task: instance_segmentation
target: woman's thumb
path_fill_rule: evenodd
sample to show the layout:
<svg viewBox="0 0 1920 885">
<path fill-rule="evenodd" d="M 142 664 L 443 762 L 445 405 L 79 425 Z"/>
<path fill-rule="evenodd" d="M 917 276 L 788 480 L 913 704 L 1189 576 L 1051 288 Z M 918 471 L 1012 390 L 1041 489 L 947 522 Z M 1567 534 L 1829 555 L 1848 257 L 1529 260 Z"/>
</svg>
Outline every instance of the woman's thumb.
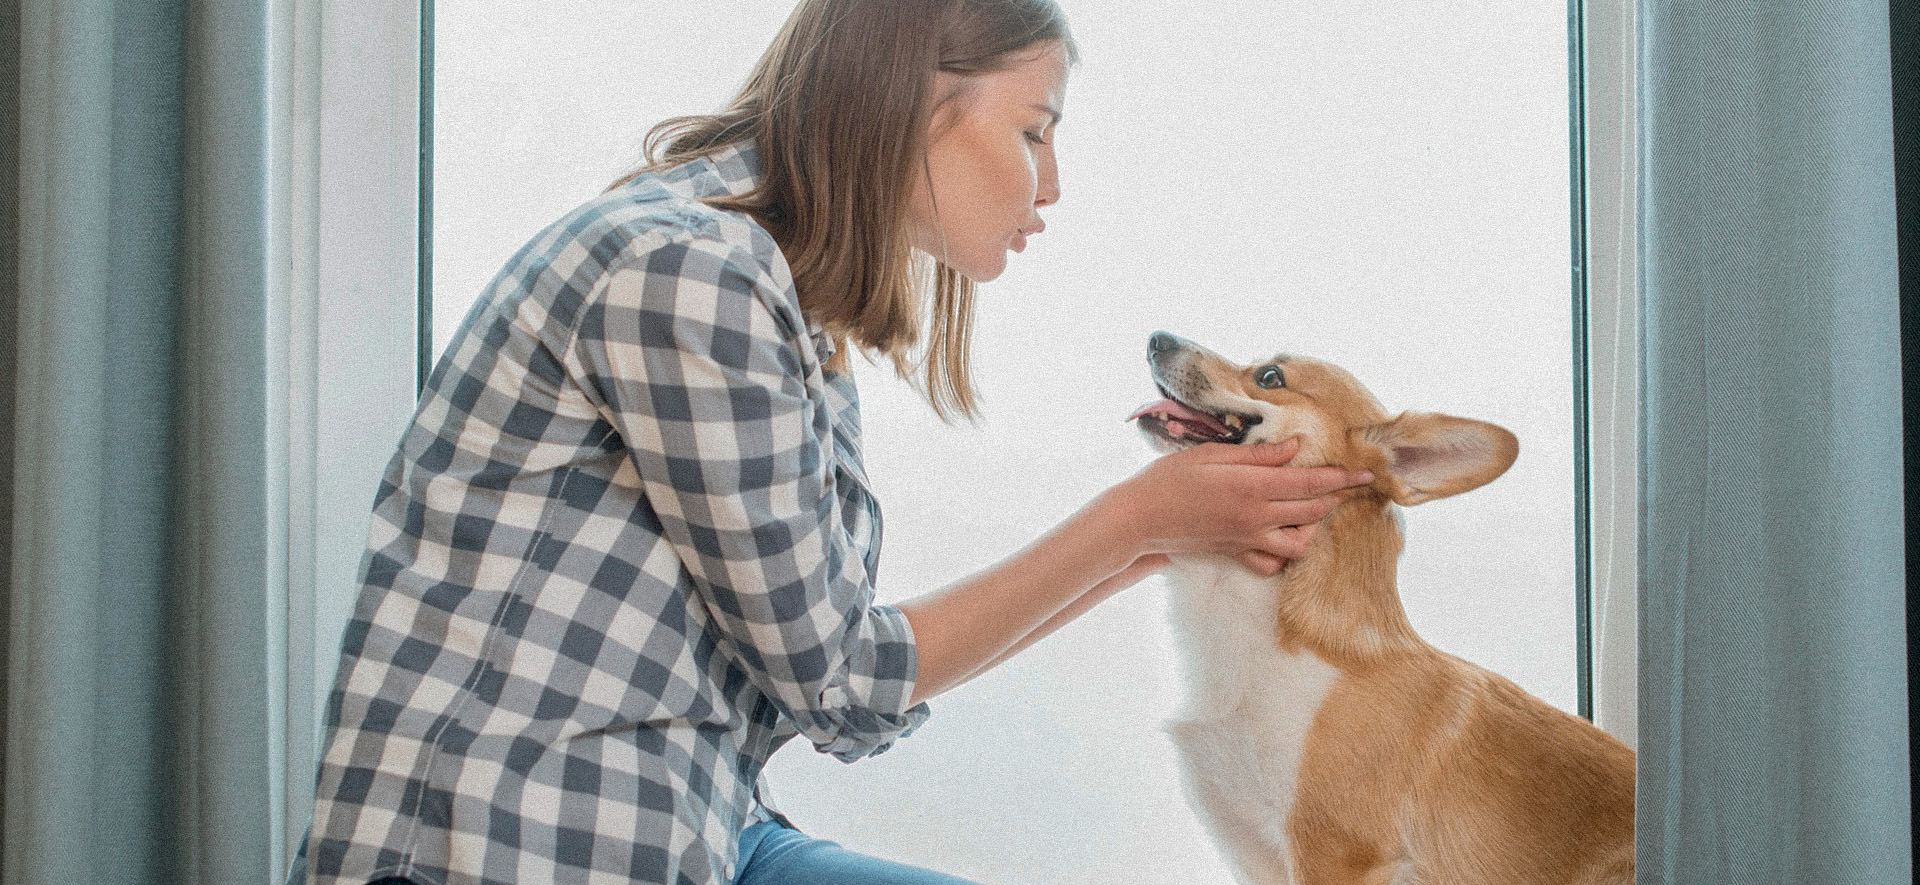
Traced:
<svg viewBox="0 0 1920 885">
<path fill-rule="evenodd" d="M 1283 466 L 1289 463 L 1298 453 L 1300 446 L 1300 438 L 1296 435 L 1276 443 L 1263 443 L 1248 447 L 1250 457 L 1247 463 L 1265 466 Z"/>
</svg>

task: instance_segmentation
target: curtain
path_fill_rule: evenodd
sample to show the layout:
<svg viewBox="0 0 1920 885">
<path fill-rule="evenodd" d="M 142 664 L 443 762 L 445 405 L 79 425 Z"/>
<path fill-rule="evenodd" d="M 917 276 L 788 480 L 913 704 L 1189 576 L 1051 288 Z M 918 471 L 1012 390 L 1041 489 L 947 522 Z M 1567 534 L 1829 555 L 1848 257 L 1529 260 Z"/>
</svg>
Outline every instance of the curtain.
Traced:
<svg viewBox="0 0 1920 885">
<path fill-rule="evenodd" d="M 269 21 L 265 3 L 220 0 L 4 0 L 7 166 L 0 193 L 5 239 L 0 359 L 8 364 L 0 451 L 6 451 L 4 619 L 4 762 L 0 766 L 0 879 L 11 885 L 70 883 L 259 883 L 269 880 L 268 607 L 266 359 Z"/>
<path fill-rule="evenodd" d="M 1892 3 L 1891 12 L 1894 130 L 1900 265 L 1902 360 L 1903 377 L 1905 513 L 1908 527 L 1920 522 L 1920 7 L 1912 3 Z M 1920 537 L 1909 528 L 1906 540 L 1908 667 L 1908 724 L 1910 731 L 1920 728 L 1920 705 L 1915 702 L 1916 683 L 1920 683 L 1920 644 L 1910 640 L 1920 633 L 1920 595 L 1915 592 L 1920 574 Z M 1920 792 L 1920 769 L 1910 770 L 1910 790 Z M 1913 840 L 1920 845 L 1920 816 L 1914 816 Z"/>
<path fill-rule="evenodd" d="M 1908 884 L 1911 876 L 1899 317 L 1887 3 L 1882 0 L 1641 3 L 1643 412 L 1639 835 L 1641 883 Z"/>
</svg>

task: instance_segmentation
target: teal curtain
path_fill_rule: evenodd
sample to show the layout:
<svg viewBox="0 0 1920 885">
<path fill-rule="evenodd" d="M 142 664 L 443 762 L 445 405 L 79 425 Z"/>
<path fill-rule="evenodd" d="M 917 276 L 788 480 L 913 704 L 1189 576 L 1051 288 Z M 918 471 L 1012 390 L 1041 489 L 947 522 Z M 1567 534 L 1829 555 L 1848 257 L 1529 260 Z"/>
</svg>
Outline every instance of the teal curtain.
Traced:
<svg viewBox="0 0 1920 885">
<path fill-rule="evenodd" d="M 1640 883 L 1845 885 L 1911 882 L 1898 267 L 1886 0 L 1661 3 L 1641 2 L 1643 410 L 1639 837 Z"/>
<path fill-rule="evenodd" d="M 268 798 L 266 364 L 269 12 L 265 3 L 218 0 L 2 0 L 5 25 L 6 176 L 0 180 L 4 234 L 5 423 L 6 542 L 4 741 L 0 879 L 11 885 L 70 883 L 261 883 L 269 880 Z"/>
</svg>

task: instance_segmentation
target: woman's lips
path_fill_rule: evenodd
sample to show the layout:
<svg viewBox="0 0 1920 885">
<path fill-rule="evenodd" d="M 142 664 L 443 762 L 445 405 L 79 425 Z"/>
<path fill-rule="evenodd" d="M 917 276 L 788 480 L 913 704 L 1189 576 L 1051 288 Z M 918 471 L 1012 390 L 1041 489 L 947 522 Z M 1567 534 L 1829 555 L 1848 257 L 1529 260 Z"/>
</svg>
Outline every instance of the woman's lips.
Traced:
<svg viewBox="0 0 1920 885">
<path fill-rule="evenodd" d="M 1011 243 L 1011 248 L 1016 252 L 1023 252 L 1027 244 L 1028 237 L 1041 233 L 1045 228 L 1045 221 L 1036 221 L 1032 226 L 1019 228 L 1015 230 Z"/>
</svg>

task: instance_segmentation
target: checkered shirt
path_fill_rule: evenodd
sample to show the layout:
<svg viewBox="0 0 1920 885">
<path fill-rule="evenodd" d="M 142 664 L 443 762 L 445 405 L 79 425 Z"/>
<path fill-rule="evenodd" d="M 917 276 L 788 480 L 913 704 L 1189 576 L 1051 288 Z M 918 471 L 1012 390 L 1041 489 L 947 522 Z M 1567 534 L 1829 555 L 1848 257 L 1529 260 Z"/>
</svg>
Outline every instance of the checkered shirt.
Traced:
<svg viewBox="0 0 1920 885">
<path fill-rule="evenodd" d="M 881 751 L 927 718 L 926 705 L 909 706 L 918 659 L 905 616 L 872 601 L 881 519 L 861 466 L 858 400 L 851 376 L 822 369 L 834 346 L 803 317 L 787 265 L 769 233 L 746 217 L 699 201 L 753 188 L 758 155 L 743 145 L 622 186 L 565 216 L 520 250 L 466 318 L 436 369 L 377 494 L 359 598 L 343 641 L 311 829 L 290 881 L 333 885 L 401 875 L 424 885 L 483 883 L 724 883 L 734 878 L 739 831 L 770 815 L 760 773 L 770 754 L 795 733 L 848 762 Z"/>
</svg>

